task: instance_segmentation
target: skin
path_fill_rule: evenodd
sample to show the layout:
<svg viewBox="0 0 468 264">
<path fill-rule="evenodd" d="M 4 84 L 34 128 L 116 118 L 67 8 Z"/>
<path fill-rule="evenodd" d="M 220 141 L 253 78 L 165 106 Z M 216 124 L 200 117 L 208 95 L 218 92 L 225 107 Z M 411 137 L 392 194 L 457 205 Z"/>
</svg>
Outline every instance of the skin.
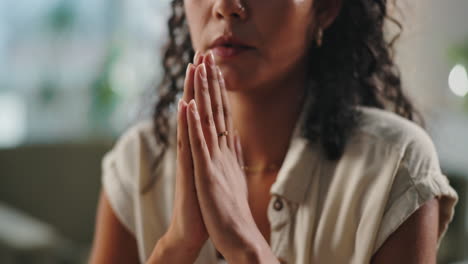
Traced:
<svg viewBox="0 0 468 264">
<path fill-rule="evenodd" d="M 225 85 L 221 73 L 214 64 L 214 56 L 210 53 L 205 61 L 208 64 L 202 64 L 197 67 L 195 74 L 195 99 L 190 101 L 187 112 L 187 123 L 189 139 L 193 163 L 195 183 L 199 205 L 207 231 L 215 246 L 226 258 L 231 263 L 249 263 L 253 261 L 257 262 L 258 254 L 261 250 L 263 259 L 269 263 L 274 263 L 275 258 L 257 227 L 250 211 L 247 196 L 247 185 L 244 174 L 240 167 L 242 162 L 240 145 L 235 138 L 236 143 L 228 141 L 233 137 L 218 137 L 218 131 L 232 131 L 232 118 L 229 104 L 227 98 Z M 215 105 L 219 105 L 220 111 L 213 111 Z M 212 73 L 211 77 L 212 83 L 208 79 L 208 72 Z"/>
<path fill-rule="evenodd" d="M 185 0 L 187 18 L 194 48 L 199 51 L 193 65 L 188 66 L 183 99 L 179 104 L 178 125 L 178 166 L 176 176 L 176 198 L 170 228 L 157 244 L 148 263 L 194 263 L 202 244 L 210 237 L 216 247 L 230 263 L 277 263 L 268 244 L 270 231 L 266 213 L 270 187 L 276 178 L 276 172 L 244 175 L 240 168 L 241 164 L 263 167 L 270 163 L 282 161 L 287 151 L 287 145 L 299 113 L 305 78 L 305 58 L 317 25 L 325 29 L 335 18 L 340 6 L 339 1 L 323 1 L 314 6 L 313 0 L 245 0 L 246 13 L 238 11 L 235 0 Z M 434 199 L 420 208 L 385 242 L 372 259 L 372 263 L 435 263 L 438 220 L 438 200 Z M 105 263 L 110 259 L 116 260 L 108 263 L 119 263 L 119 259 L 136 258 L 135 238 L 117 221 L 103 193 L 98 211 L 95 237 L 90 263 Z M 213 40 L 228 30 L 256 49 L 231 59 L 211 56 L 208 48 Z M 217 131 L 238 131 L 238 135 L 218 138 Z M 197 234 L 190 241 L 186 240 L 188 232 Z"/>
<path fill-rule="evenodd" d="M 282 161 L 284 157 L 290 135 L 298 115 L 304 92 L 306 52 L 311 43 L 317 25 L 328 26 L 336 15 L 339 5 L 334 1 L 323 1 L 327 7 L 335 3 L 335 7 L 315 17 L 312 0 L 277 0 L 243 1 L 247 13 L 236 14 L 235 5 L 237 1 L 185 0 L 185 6 L 187 19 L 194 49 L 206 52 L 214 39 L 226 32 L 231 32 L 245 42 L 255 47 L 252 51 L 246 52 L 237 58 L 226 60 L 216 57 L 216 61 L 224 75 L 231 103 L 236 106 L 232 111 L 234 126 L 238 129 L 244 151 L 245 164 L 263 167 L 269 163 Z M 274 121 L 270 116 L 275 116 Z"/>
</svg>

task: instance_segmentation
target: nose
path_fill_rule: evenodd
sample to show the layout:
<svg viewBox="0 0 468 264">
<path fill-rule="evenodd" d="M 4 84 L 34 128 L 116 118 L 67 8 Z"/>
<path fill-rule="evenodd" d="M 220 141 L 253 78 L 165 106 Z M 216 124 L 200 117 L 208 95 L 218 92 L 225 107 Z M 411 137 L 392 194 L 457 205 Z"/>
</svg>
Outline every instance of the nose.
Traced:
<svg viewBox="0 0 468 264">
<path fill-rule="evenodd" d="M 215 4 L 213 10 L 215 18 L 216 17 L 219 19 L 224 19 L 231 20 L 231 19 L 243 21 L 247 18 L 246 9 L 245 5 L 242 4 L 241 0 L 215 0 Z"/>
</svg>

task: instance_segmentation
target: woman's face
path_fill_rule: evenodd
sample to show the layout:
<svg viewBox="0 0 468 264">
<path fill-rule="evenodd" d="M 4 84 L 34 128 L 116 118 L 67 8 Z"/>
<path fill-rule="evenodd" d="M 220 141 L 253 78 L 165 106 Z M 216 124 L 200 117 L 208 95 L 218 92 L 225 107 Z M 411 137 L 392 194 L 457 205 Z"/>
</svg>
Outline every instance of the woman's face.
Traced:
<svg viewBox="0 0 468 264">
<path fill-rule="evenodd" d="M 284 78 L 294 70 L 296 66 L 303 62 L 309 46 L 314 39 L 314 20 L 313 0 L 184 0 L 185 10 L 194 50 L 205 52 L 211 49 L 215 54 L 215 59 L 224 74 L 228 89 L 248 89 Z M 223 36 L 231 36 L 251 47 L 247 49 L 237 48 L 238 54 L 229 55 L 230 49 L 222 46 L 212 46 L 214 41 Z M 240 4 L 245 9 L 239 8 Z"/>
</svg>

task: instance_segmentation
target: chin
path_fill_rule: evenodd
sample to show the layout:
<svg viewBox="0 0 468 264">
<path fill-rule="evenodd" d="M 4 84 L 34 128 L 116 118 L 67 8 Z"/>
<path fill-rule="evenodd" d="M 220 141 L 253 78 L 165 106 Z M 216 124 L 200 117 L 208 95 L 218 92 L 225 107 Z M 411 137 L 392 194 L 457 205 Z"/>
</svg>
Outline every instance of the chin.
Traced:
<svg viewBox="0 0 468 264">
<path fill-rule="evenodd" d="M 223 72 L 226 85 L 226 89 L 229 91 L 238 91 L 243 90 L 247 88 L 247 83 L 246 78 L 241 75 L 234 72 L 226 71 L 226 73 Z"/>
<path fill-rule="evenodd" d="M 246 68 L 240 69 L 236 67 L 232 67 L 227 65 L 220 65 L 221 70 L 226 84 L 226 89 L 229 91 L 236 91 L 248 89 L 253 83 L 252 76 L 255 76 L 255 73 L 253 71 Z"/>
</svg>

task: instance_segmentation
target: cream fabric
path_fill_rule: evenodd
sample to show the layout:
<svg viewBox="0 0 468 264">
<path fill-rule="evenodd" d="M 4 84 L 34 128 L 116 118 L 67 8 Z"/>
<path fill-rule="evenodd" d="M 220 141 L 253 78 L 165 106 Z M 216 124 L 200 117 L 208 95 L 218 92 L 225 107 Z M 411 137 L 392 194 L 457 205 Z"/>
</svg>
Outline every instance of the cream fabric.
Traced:
<svg viewBox="0 0 468 264">
<path fill-rule="evenodd" d="M 447 177 L 441 172 L 436 151 L 430 137 L 418 126 L 390 112 L 362 106 L 363 119 L 347 144 L 343 157 L 337 162 L 328 161 L 318 146 L 303 136 L 300 129 L 304 122 L 306 110 L 310 104 L 310 98 L 303 106 L 302 113 L 296 124 L 284 162 L 270 191 L 272 195 L 268 209 L 268 217 L 271 227 L 271 247 L 275 255 L 286 263 L 369 263 L 372 256 L 392 233 L 415 211 L 424 203 L 434 197 L 440 197 L 439 244 L 442 239 L 454 214 L 454 207 L 458 200 L 457 192 L 449 185 Z M 102 163 L 102 182 L 111 204 L 119 219 L 136 237 L 141 263 L 147 260 L 159 238 L 163 235 L 169 224 L 173 205 L 176 163 L 175 131 L 171 135 L 171 146 L 165 155 L 162 164 L 155 172 L 156 178 L 152 189 L 143 196 L 139 191 L 151 178 L 151 162 L 159 149 L 152 133 L 152 121 L 142 121 L 129 129 L 120 137 L 113 149 L 106 154 Z M 208 239 L 195 263 L 213 264 L 218 263 L 213 245 Z M 274 210 L 274 203 L 282 205 L 280 210 Z M 175 118 L 172 125 L 175 130 Z"/>
</svg>

